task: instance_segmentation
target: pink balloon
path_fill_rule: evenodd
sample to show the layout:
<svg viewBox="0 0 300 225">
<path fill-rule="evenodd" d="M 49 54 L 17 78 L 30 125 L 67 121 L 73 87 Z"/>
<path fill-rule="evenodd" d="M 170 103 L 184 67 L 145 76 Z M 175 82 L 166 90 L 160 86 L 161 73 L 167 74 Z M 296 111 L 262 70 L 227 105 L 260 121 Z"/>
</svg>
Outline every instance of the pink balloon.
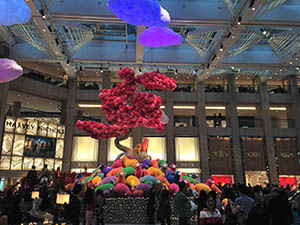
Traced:
<svg viewBox="0 0 300 225">
<path fill-rule="evenodd" d="M 3 58 L 4 59 L 0 59 L 0 83 L 5 83 L 16 79 L 22 75 L 23 73 L 23 68 L 17 64 L 14 60 Z"/>
</svg>

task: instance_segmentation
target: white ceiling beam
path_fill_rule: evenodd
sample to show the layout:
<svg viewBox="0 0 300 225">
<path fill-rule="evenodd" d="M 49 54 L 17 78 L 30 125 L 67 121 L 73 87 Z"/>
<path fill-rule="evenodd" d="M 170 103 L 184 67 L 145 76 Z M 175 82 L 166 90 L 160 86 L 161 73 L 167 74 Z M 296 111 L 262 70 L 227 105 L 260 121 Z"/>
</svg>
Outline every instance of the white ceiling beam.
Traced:
<svg viewBox="0 0 300 225">
<path fill-rule="evenodd" d="M 56 13 L 51 13 L 51 15 L 55 20 L 78 21 L 82 22 L 109 23 L 125 23 L 125 22 L 116 17 L 102 16 L 79 15 L 75 15 Z M 210 19 L 198 19 L 194 20 L 184 19 L 172 19 L 170 24 L 176 26 L 224 26 L 232 24 L 232 20 L 228 20 L 224 19 L 222 20 L 218 19 L 214 20 Z M 281 21 L 273 20 L 267 21 L 261 20 L 259 21 L 247 21 L 242 24 L 246 26 L 265 27 L 292 27 L 300 27 L 300 21 Z"/>
<path fill-rule="evenodd" d="M 236 16 L 236 23 L 232 25 L 228 32 L 224 34 L 224 38 L 221 40 L 219 45 L 217 45 L 215 49 L 208 58 L 207 64 L 202 75 L 198 76 L 199 81 L 200 80 L 204 80 L 205 79 L 212 74 L 215 68 L 222 60 L 228 53 L 232 46 L 239 40 L 241 33 L 244 29 L 246 26 L 243 24 L 249 22 L 251 18 L 255 15 L 255 10 L 265 3 L 265 0 L 256 0 L 252 6 L 251 7 L 248 3 L 242 8 L 241 13 Z M 237 24 L 238 20 L 241 24 Z M 239 17 L 241 17 L 241 20 L 239 21 Z M 220 50 L 222 45 L 222 51 Z"/>
<path fill-rule="evenodd" d="M 61 65 L 66 74 L 71 78 L 75 78 L 76 74 L 74 73 L 70 64 L 67 64 L 66 60 L 63 55 L 60 48 L 57 45 L 55 40 L 49 30 L 43 18 L 41 13 L 38 9 L 33 1 L 29 1 L 27 2 L 26 2 L 32 11 L 33 19 L 37 26 L 40 30 L 40 32 L 45 42 L 49 48 L 52 53 L 56 58 Z"/>
</svg>

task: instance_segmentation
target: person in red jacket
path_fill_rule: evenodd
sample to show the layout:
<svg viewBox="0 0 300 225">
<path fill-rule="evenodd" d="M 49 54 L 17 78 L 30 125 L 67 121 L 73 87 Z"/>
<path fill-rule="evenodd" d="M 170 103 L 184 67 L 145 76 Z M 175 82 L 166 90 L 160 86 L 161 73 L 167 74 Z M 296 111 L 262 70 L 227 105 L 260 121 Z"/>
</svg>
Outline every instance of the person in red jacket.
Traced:
<svg viewBox="0 0 300 225">
<path fill-rule="evenodd" d="M 209 194 L 207 197 L 206 202 L 206 208 L 204 208 L 200 213 L 200 217 L 199 215 L 200 221 L 199 219 L 200 225 L 222 225 L 223 221 L 222 216 L 219 210 L 217 209 L 216 208 L 216 200 L 213 195 Z"/>
</svg>

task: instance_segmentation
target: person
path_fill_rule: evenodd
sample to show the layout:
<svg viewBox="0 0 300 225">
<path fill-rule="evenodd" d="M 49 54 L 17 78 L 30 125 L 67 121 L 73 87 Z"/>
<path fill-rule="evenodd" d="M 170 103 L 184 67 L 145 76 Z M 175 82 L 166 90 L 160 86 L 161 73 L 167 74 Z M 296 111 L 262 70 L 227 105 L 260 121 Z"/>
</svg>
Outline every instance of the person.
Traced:
<svg viewBox="0 0 300 225">
<path fill-rule="evenodd" d="M 222 115 L 223 114 L 219 113 L 217 119 L 216 118 L 217 122 L 217 127 L 222 127 Z"/>
<path fill-rule="evenodd" d="M 156 193 L 157 189 L 154 187 L 152 187 L 150 191 L 150 194 L 147 206 L 146 213 L 146 214 L 148 218 L 148 223 L 150 224 L 154 224 L 155 217 L 154 217 L 156 209 L 155 207 L 156 201 Z"/>
<path fill-rule="evenodd" d="M 79 193 L 81 192 L 82 188 L 80 184 L 76 184 L 73 189 L 73 191 L 70 195 L 70 200 L 68 205 L 66 205 L 65 210 L 64 218 L 69 222 L 74 225 L 79 225 L 79 219 L 81 207 L 81 203 L 78 197 Z"/>
<path fill-rule="evenodd" d="M 200 218 L 199 224 L 202 225 L 221 225 L 222 223 L 222 216 L 219 210 L 217 209 L 216 208 L 216 201 L 215 196 L 210 193 L 209 193 L 206 198 L 205 204 L 206 206 L 200 213 L 199 219 Z"/>
<path fill-rule="evenodd" d="M 97 216 L 97 220 L 96 225 L 100 225 L 98 224 L 104 225 L 104 208 L 103 208 L 106 204 L 106 203 L 103 192 L 100 190 L 99 189 L 96 193 L 96 200 Z"/>
<path fill-rule="evenodd" d="M 290 223 L 290 219 L 292 218 L 289 218 L 290 214 L 290 208 L 287 195 L 286 195 L 285 191 L 275 187 L 275 188 L 272 189 L 272 197 L 270 201 L 270 209 L 271 225 L 289 225 Z"/>
<path fill-rule="evenodd" d="M 218 125 L 217 116 L 214 112 L 213 119 L 214 127 L 217 127 Z"/>
<path fill-rule="evenodd" d="M 85 225 L 94 225 L 95 223 L 95 221 L 93 219 L 93 213 L 96 207 L 96 199 L 94 195 L 94 191 L 90 188 L 89 187 L 85 193 L 83 200 L 85 204 L 86 208 L 85 217 L 85 221 L 86 221 Z"/>
<path fill-rule="evenodd" d="M 20 204 L 21 200 L 20 196 L 16 196 L 12 189 L 8 189 L 6 193 L 6 195 L 4 199 L 4 208 L 3 215 L 7 215 L 8 219 L 8 224 L 20 224 L 22 220 L 22 215 L 21 211 L 19 207 L 19 202 Z"/>
<path fill-rule="evenodd" d="M 186 193 L 187 186 L 186 182 L 183 181 L 179 183 L 179 191 L 176 193 L 175 198 L 175 205 L 176 213 L 179 218 L 179 225 L 188 225 L 191 217 L 190 202 L 185 193 Z"/>
<path fill-rule="evenodd" d="M 47 187 L 49 183 L 49 175 L 48 166 L 49 165 L 45 164 L 42 170 L 42 171 L 40 179 L 40 185 L 43 187 Z"/>
<path fill-rule="evenodd" d="M 234 202 L 235 206 L 239 205 L 240 207 L 240 209 L 237 215 L 238 217 L 238 222 L 241 224 L 245 224 L 247 220 L 248 215 L 251 209 L 256 206 L 255 200 L 252 198 L 248 197 L 249 190 L 247 186 L 243 184 L 239 184 L 237 187 L 238 191 L 240 196 L 234 200 L 236 201 Z"/>
<path fill-rule="evenodd" d="M 158 210 L 157 213 L 157 217 L 158 221 L 160 221 L 162 225 L 165 225 L 167 221 L 167 225 L 171 225 L 171 221 L 170 219 L 171 215 L 171 211 L 169 195 L 169 191 L 164 189 L 161 194 L 161 197 Z"/>
<path fill-rule="evenodd" d="M 29 173 L 27 174 L 26 179 L 29 186 L 31 192 L 34 188 L 34 187 L 37 183 L 37 171 L 35 169 L 37 168 L 33 165 L 31 170 L 27 172 Z"/>
<path fill-rule="evenodd" d="M 207 199 L 206 192 L 203 190 L 201 190 L 199 195 L 197 199 L 196 198 L 197 205 L 197 209 L 198 209 L 197 213 L 198 221 L 198 225 L 200 222 L 200 213 L 206 206 L 206 197 Z"/>
</svg>

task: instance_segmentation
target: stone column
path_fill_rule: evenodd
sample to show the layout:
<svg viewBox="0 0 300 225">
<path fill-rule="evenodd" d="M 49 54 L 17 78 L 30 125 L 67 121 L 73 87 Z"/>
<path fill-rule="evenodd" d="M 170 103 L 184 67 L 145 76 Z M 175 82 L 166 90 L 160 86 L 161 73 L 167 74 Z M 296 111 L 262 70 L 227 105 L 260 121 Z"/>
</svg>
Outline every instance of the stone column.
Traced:
<svg viewBox="0 0 300 225">
<path fill-rule="evenodd" d="M 265 145 L 267 155 L 269 170 L 269 177 L 270 183 L 275 184 L 279 184 L 279 178 L 277 169 L 276 165 L 275 152 L 273 136 L 272 128 L 272 124 L 270 112 L 269 107 L 270 107 L 268 90 L 266 82 L 260 82 L 259 86 L 260 91 L 261 105 L 260 107 L 261 111 L 261 116 L 263 120 L 263 124 L 265 141 L 266 147 Z"/>
<path fill-rule="evenodd" d="M 299 98 L 300 96 L 298 88 L 297 80 L 297 76 L 296 75 L 293 75 L 289 76 L 289 83 L 292 96 L 293 94 L 294 102 L 291 107 L 291 118 L 293 118 L 293 120 L 291 123 L 293 122 L 295 129 L 296 127 L 297 139 L 297 144 L 298 148 L 300 147 L 300 102 Z M 298 151 L 299 152 L 300 149 L 299 148 Z"/>
<path fill-rule="evenodd" d="M 73 135 L 75 124 L 75 118 L 77 113 L 76 98 L 77 84 L 76 79 L 69 79 L 68 81 L 67 100 L 65 106 L 65 116 L 64 114 L 65 120 L 65 134 L 64 145 L 63 166 L 63 170 L 67 170 L 67 171 L 71 169 L 71 161 L 73 145 Z"/>
<path fill-rule="evenodd" d="M 167 135 L 166 139 L 167 143 L 167 160 L 169 164 L 169 165 L 175 163 L 175 146 L 174 127 L 174 110 L 173 108 L 174 104 L 174 100 L 173 93 L 169 91 L 167 91 L 166 94 L 165 112 L 167 115 L 169 119 L 169 121 L 165 129 L 167 129 Z"/>
<path fill-rule="evenodd" d="M 206 117 L 205 100 L 204 83 L 202 82 L 198 82 L 197 85 L 197 106 L 196 110 L 198 121 L 199 139 L 200 155 L 201 175 L 202 181 L 205 182 L 210 176 L 210 172 L 209 163 L 208 158 L 209 160 L 208 144 L 208 140 L 206 122 Z"/>
<path fill-rule="evenodd" d="M 4 130 L 5 121 L 6 115 L 5 117 L 6 112 L 7 100 L 8 95 L 9 85 L 8 83 L 3 83 L 5 84 L 0 84 L 0 144 L 1 148 L 0 154 L 2 151 L 2 142 Z"/>
<path fill-rule="evenodd" d="M 239 124 L 237 110 L 236 94 L 235 85 L 235 77 L 233 74 L 229 74 L 228 77 L 228 88 L 229 100 L 230 102 L 228 106 L 228 111 L 230 115 L 231 127 L 232 137 L 233 159 L 234 157 L 234 175 L 235 183 L 240 183 L 244 184 L 245 182 L 245 174 L 242 161 L 242 155 L 240 143 Z"/>
<path fill-rule="evenodd" d="M 19 117 L 20 116 L 21 108 L 21 102 L 17 102 L 19 101 L 15 102 L 14 103 L 13 110 L 12 111 L 12 115 L 15 117 Z"/>
<path fill-rule="evenodd" d="M 101 139 L 100 141 L 99 139 L 98 164 L 107 164 L 108 158 L 108 139 Z M 111 86 L 110 71 L 104 71 L 102 75 L 102 90 L 105 89 L 110 89 Z M 101 110 L 100 117 L 101 123 L 107 123 L 106 118 L 104 117 L 106 117 L 105 113 Z"/>
</svg>

